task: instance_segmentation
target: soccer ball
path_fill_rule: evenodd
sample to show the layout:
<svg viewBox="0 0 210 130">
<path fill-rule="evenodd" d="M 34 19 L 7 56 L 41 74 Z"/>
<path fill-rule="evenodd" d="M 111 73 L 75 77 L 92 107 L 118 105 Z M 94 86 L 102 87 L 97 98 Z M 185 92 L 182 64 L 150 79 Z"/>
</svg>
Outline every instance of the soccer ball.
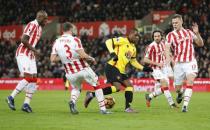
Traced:
<svg viewBox="0 0 210 130">
<path fill-rule="evenodd" d="M 109 96 L 105 97 L 105 101 L 104 99 L 106 109 L 110 109 L 114 107 L 115 103 L 115 99 L 111 96 Z"/>
</svg>

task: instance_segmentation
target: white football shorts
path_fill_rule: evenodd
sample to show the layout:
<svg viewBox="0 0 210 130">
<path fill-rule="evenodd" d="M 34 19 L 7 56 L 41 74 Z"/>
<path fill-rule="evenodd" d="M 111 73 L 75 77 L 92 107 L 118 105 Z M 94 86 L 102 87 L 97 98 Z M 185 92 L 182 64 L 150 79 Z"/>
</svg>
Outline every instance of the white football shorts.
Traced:
<svg viewBox="0 0 210 130">
<path fill-rule="evenodd" d="M 72 88 L 78 87 L 76 88 L 82 89 L 81 86 L 81 85 L 84 80 L 92 86 L 94 87 L 97 86 L 98 82 L 98 77 L 95 73 L 90 67 L 87 67 L 82 70 L 73 74 L 66 74 L 66 78 L 70 81 Z"/>
<path fill-rule="evenodd" d="M 190 62 L 176 63 L 174 67 L 174 77 L 175 85 L 182 85 L 184 79 L 186 79 L 186 75 L 191 74 L 195 75 L 196 76 L 197 76 L 198 70 L 197 62 L 194 58 L 194 60 Z"/>
<path fill-rule="evenodd" d="M 18 55 L 16 58 L 19 70 L 21 74 L 21 76 L 24 76 L 24 73 L 35 74 L 37 74 L 37 68 L 35 58 L 31 59 L 30 57 L 23 55 Z"/>
</svg>

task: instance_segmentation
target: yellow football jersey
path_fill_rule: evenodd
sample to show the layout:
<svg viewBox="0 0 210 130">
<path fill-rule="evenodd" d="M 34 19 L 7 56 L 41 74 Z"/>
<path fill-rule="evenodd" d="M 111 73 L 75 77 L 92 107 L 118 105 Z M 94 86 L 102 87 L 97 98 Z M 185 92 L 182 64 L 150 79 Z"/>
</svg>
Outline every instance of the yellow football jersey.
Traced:
<svg viewBox="0 0 210 130">
<path fill-rule="evenodd" d="M 140 69 L 144 68 L 137 62 L 136 57 L 136 48 L 134 44 L 129 42 L 130 41 L 126 38 L 122 37 L 120 37 L 116 38 L 108 39 L 106 42 L 107 47 L 110 53 L 113 51 L 115 52 L 118 57 L 118 61 L 113 61 L 112 59 L 108 61 L 108 64 L 112 65 L 119 69 L 120 73 L 125 74 L 126 65 L 130 62 L 133 66 L 139 69 Z M 112 47 L 113 48 L 107 46 L 112 45 Z"/>
</svg>

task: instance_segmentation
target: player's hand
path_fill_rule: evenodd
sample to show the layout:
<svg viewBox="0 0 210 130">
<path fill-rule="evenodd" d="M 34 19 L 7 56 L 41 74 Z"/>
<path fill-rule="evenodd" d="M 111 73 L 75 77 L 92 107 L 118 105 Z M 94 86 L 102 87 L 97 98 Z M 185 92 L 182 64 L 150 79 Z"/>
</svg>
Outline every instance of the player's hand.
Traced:
<svg viewBox="0 0 210 130">
<path fill-rule="evenodd" d="M 112 52 L 110 55 L 113 60 L 114 61 L 118 61 L 118 57 L 115 52 Z"/>
<path fill-rule="evenodd" d="M 33 50 L 35 56 L 37 59 L 40 55 L 40 54 L 37 50 Z"/>
<path fill-rule="evenodd" d="M 143 69 L 144 72 L 153 72 L 153 69 L 152 68 L 148 66 L 144 66 Z"/>
<path fill-rule="evenodd" d="M 97 64 L 96 60 L 94 59 L 96 58 L 90 57 L 87 59 L 90 61 L 95 65 Z"/>
<path fill-rule="evenodd" d="M 198 25 L 197 23 L 193 23 L 192 25 L 192 29 L 195 34 L 199 34 L 199 30 Z"/>
</svg>

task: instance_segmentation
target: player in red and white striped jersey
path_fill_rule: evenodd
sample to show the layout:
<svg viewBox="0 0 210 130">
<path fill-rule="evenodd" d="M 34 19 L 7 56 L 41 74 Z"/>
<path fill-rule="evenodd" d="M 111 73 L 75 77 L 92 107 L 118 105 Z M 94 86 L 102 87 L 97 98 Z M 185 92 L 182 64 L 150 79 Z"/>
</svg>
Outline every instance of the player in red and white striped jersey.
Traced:
<svg viewBox="0 0 210 130">
<path fill-rule="evenodd" d="M 95 63 L 95 59 L 92 57 L 86 54 L 82 46 L 80 39 L 72 36 L 72 29 L 73 27 L 71 23 L 67 22 L 63 24 L 63 30 L 64 32 L 62 36 L 56 40 L 53 46 L 51 56 L 51 62 L 56 62 L 60 60 L 64 66 L 65 67 L 66 77 L 70 82 L 72 87 L 71 95 L 69 103 L 71 113 L 74 114 L 78 114 L 78 112 L 76 108 L 76 103 L 81 91 L 82 87 L 81 85 L 84 79 L 87 83 L 88 83 L 94 87 L 96 96 L 99 104 L 101 114 L 109 114 L 105 107 L 103 91 L 98 83 L 98 77 L 89 66 L 87 62 L 85 61 L 91 61 Z"/>
<path fill-rule="evenodd" d="M 154 90 L 154 92 L 145 95 L 146 101 L 147 106 L 150 107 L 150 103 L 153 98 L 158 96 L 164 93 L 165 96 L 168 101 L 169 105 L 173 108 L 173 107 L 177 107 L 173 100 L 172 96 L 169 90 L 169 68 L 172 68 L 168 66 L 166 66 L 165 61 L 165 42 L 162 37 L 162 32 L 158 30 L 157 30 L 153 32 L 152 37 L 154 41 L 148 46 L 145 54 L 144 61 L 145 63 L 150 64 L 150 65 L 153 69 L 152 75 L 155 80 L 160 83 L 161 87 Z"/>
<path fill-rule="evenodd" d="M 197 46 L 202 47 L 204 44 L 202 39 L 200 35 L 197 23 L 193 23 L 192 28 L 193 32 L 192 30 L 183 28 L 182 24 L 183 24 L 182 16 L 178 14 L 175 14 L 172 19 L 172 25 L 174 29 L 173 31 L 169 32 L 166 38 L 167 43 L 166 46 L 166 62 L 168 63 L 170 60 L 170 55 L 169 57 L 170 51 L 170 47 L 173 49 L 174 53 L 174 59 L 175 63 L 174 70 L 174 75 L 176 90 L 178 94 L 177 99 L 177 103 L 181 103 L 183 97 L 182 97 L 184 94 L 184 101 L 182 109 L 182 112 L 187 112 L 187 108 L 191 97 L 192 95 L 193 82 L 197 75 L 198 70 L 197 63 L 197 62 L 194 55 L 194 48 L 193 44 L 194 42 Z M 186 88 L 184 92 L 182 88 L 182 84 L 184 79 L 185 79 L 187 80 L 186 84 Z"/>
<path fill-rule="evenodd" d="M 35 47 L 41 36 L 42 32 L 42 27 L 46 25 L 48 16 L 46 12 L 42 10 L 37 12 L 36 19 L 28 23 L 24 30 L 21 40 L 21 43 L 17 49 L 16 53 L 16 57 L 19 70 L 21 74 L 20 74 L 23 78 L 18 84 L 11 94 L 12 95 L 8 96 L 6 100 L 9 106 L 12 110 L 16 110 L 15 107 L 14 100 L 15 96 L 19 93 L 24 89 L 25 89 L 26 93 L 26 95 L 22 110 L 29 113 L 33 111 L 32 110 L 29 104 L 31 100 L 32 96 L 36 89 L 36 85 L 37 77 L 36 79 L 37 72 L 37 68 L 35 59 L 39 54 Z"/>
</svg>

